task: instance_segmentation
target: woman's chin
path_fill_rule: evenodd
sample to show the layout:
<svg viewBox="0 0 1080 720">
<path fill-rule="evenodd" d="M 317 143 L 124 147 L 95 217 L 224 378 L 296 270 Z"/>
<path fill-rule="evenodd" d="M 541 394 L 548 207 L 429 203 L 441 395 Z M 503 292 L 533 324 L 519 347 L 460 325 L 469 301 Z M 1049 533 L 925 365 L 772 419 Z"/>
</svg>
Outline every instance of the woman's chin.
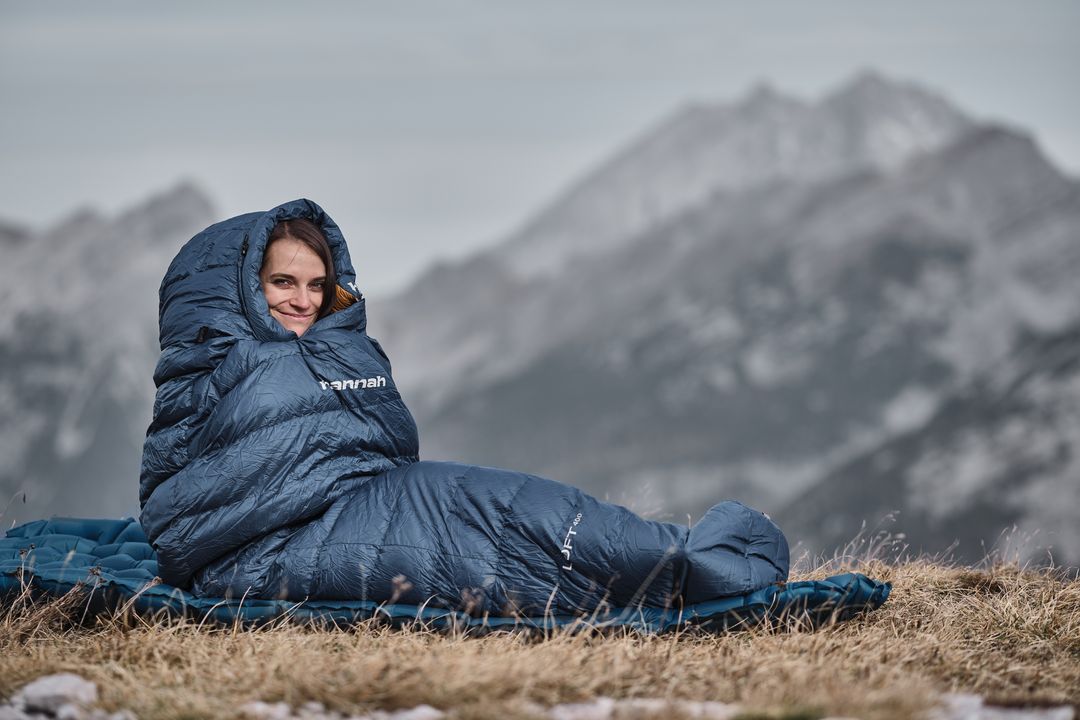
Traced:
<svg viewBox="0 0 1080 720">
<path fill-rule="evenodd" d="M 272 314 L 281 326 L 287 330 L 295 332 L 298 336 L 302 336 L 306 330 L 310 328 L 313 323 L 304 321 L 277 313 Z"/>
</svg>

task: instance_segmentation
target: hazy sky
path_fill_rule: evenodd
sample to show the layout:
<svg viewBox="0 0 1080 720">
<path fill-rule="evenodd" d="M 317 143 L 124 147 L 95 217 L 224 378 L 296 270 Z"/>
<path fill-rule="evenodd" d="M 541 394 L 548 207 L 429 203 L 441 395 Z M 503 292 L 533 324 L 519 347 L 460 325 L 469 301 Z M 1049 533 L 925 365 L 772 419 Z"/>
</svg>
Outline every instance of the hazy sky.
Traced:
<svg viewBox="0 0 1080 720">
<path fill-rule="evenodd" d="M 688 100 L 734 100 L 761 79 L 790 94 L 813 99 L 867 67 L 941 91 L 978 118 L 1002 120 L 1029 130 L 1059 167 L 1080 176 L 1080 97 L 1075 76 L 1080 63 L 1080 2 L 764 2 L 735 4 L 720 2 L 397 0 L 390 2 L 290 3 L 0 2 L 0 218 L 40 228 L 83 205 L 114 213 L 187 177 L 213 197 L 222 218 L 306 196 L 321 204 L 346 231 L 362 285 L 370 295 L 393 290 L 435 257 L 451 257 L 499 240 L 586 170 Z"/>
</svg>

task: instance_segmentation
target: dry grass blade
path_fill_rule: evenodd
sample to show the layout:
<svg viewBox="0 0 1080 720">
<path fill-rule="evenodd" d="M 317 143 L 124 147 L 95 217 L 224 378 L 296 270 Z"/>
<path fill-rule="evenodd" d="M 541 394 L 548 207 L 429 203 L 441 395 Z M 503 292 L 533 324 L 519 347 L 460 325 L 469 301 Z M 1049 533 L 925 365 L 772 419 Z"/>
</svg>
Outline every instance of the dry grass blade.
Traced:
<svg viewBox="0 0 1080 720">
<path fill-rule="evenodd" d="M 80 582 L 63 596 L 42 595 L 40 591 L 25 580 L 25 573 L 20 573 L 20 591 L 9 599 L 0 616 L 0 634 L 7 642 L 18 643 L 35 638 L 48 637 L 62 631 L 78 622 L 86 597 L 86 586 Z"/>
</svg>

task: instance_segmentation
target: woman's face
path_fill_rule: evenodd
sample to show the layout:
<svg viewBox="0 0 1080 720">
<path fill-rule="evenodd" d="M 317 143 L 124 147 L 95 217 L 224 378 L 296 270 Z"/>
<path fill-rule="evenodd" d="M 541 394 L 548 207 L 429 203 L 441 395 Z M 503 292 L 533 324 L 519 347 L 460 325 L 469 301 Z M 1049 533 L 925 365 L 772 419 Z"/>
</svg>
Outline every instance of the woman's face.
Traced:
<svg viewBox="0 0 1080 720">
<path fill-rule="evenodd" d="M 315 322 L 323 300 L 325 289 L 326 271 L 322 261 L 314 251 L 302 242 L 288 237 L 273 241 L 266 250 L 260 277 L 264 293 L 272 316 L 286 329 L 301 335 Z"/>
</svg>

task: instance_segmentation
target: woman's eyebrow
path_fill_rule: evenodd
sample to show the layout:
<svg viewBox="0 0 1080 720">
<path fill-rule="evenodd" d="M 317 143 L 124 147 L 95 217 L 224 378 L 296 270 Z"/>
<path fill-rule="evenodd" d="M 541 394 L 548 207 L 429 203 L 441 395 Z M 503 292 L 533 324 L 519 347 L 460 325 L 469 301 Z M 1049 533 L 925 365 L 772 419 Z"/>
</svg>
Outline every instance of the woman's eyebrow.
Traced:
<svg viewBox="0 0 1080 720">
<path fill-rule="evenodd" d="M 287 273 L 281 272 L 274 272 L 269 275 L 270 278 L 275 278 L 279 277 L 287 279 L 296 280 L 295 276 Z M 312 281 L 324 281 L 327 279 L 325 275 L 312 278 Z"/>
</svg>

